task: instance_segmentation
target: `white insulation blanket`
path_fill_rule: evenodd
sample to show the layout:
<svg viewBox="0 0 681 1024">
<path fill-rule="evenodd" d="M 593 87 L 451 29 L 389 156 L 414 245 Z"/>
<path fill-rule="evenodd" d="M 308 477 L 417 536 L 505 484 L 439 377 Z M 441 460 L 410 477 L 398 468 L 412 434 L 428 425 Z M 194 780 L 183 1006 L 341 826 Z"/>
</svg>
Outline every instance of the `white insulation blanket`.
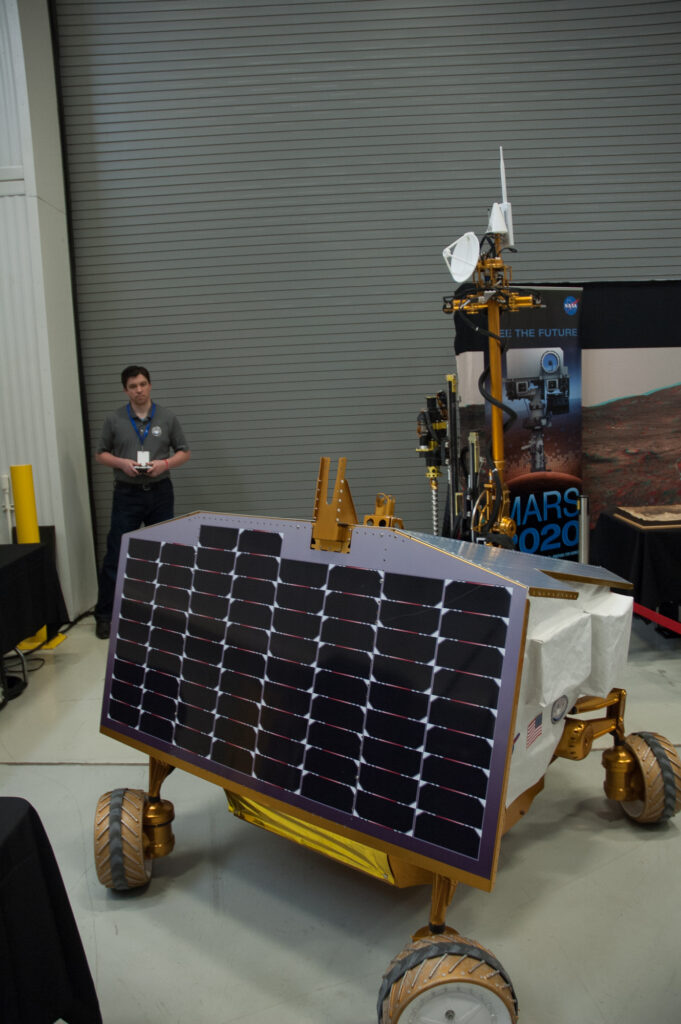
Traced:
<svg viewBox="0 0 681 1024">
<path fill-rule="evenodd" d="M 507 806 L 544 775 L 561 736 L 565 717 L 578 698 L 583 695 L 606 696 L 612 687 L 619 685 L 623 668 L 627 660 L 633 603 L 632 599 L 612 592 L 606 587 L 571 582 L 570 586 L 578 591 L 578 600 L 531 597 L 530 610 L 506 801 Z"/>
</svg>

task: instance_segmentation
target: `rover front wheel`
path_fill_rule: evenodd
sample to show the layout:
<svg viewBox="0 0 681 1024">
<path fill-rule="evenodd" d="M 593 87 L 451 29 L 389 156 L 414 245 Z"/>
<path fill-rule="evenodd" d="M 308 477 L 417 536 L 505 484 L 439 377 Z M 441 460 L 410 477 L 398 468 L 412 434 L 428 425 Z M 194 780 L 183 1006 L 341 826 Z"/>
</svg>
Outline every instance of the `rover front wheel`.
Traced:
<svg viewBox="0 0 681 1024">
<path fill-rule="evenodd" d="M 516 997 L 509 977 L 491 952 L 479 944 L 459 936 L 417 938 L 394 958 L 384 976 L 378 1000 L 378 1024 L 446 1024 L 516 1024 L 518 1011 Z"/>
<path fill-rule="evenodd" d="M 146 855 L 148 844 L 143 831 L 143 823 L 146 795 L 142 790 L 117 789 L 104 794 L 99 800 L 95 816 L 94 842 L 95 864 L 100 884 L 118 891 L 124 891 L 146 885 L 151 877 L 152 861 Z"/>
<path fill-rule="evenodd" d="M 634 757 L 642 777 L 643 790 L 641 799 L 622 802 L 623 809 L 630 818 L 640 824 L 653 824 L 667 821 L 681 809 L 681 760 L 677 751 L 670 741 L 656 733 L 641 732 L 632 734 L 626 737 L 625 744 Z"/>
</svg>

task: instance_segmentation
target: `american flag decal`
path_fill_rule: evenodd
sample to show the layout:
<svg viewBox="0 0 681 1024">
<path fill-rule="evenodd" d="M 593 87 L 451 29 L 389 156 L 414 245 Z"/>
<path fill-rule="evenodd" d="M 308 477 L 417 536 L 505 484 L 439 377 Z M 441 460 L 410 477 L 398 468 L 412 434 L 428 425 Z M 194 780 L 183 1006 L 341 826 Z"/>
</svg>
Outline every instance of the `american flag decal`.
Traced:
<svg viewBox="0 0 681 1024">
<path fill-rule="evenodd" d="M 527 730 L 526 743 L 526 748 L 529 748 L 533 743 L 542 733 L 542 713 L 541 713 L 529 723 Z"/>
</svg>

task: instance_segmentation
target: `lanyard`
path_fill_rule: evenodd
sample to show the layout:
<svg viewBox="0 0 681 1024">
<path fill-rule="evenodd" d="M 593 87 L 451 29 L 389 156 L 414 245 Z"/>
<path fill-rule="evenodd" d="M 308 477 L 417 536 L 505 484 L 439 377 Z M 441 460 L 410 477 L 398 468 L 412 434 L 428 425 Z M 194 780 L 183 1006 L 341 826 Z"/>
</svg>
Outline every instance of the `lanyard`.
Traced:
<svg viewBox="0 0 681 1024">
<path fill-rule="evenodd" d="M 127 406 L 127 412 L 131 423 L 137 435 L 141 445 L 143 446 L 146 438 L 149 432 L 155 411 L 156 408 L 154 403 L 152 402 L 149 419 L 143 432 L 140 431 L 132 415 L 130 403 Z"/>
</svg>

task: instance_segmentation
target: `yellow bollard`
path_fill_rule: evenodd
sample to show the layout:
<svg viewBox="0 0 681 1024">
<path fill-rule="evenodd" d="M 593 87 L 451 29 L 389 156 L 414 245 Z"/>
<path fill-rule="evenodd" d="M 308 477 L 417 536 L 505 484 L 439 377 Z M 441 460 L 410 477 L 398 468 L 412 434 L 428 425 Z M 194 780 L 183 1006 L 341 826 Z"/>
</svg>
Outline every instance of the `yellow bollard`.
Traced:
<svg viewBox="0 0 681 1024">
<path fill-rule="evenodd" d="M 15 465 L 10 467 L 12 490 L 14 500 L 17 543 L 39 543 L 40 539 L 32 471 L 32 465 Z"/>
<path fill-rule="evenodd" d="M 17 543 L 40 543 L 40 538 L 32 470 L 32 465 L 15 465 L 10 467 L 10 471 L 14 503 Z M 47 646 L 47 631 L 44 625 L 36 634 L 23 640 L 19 646 L 19 650 L 31 650 L 39 646 Z M 61 642 L 65 637 L 59 633 L 48 645 L 52 647 Z"/>
</svg>

